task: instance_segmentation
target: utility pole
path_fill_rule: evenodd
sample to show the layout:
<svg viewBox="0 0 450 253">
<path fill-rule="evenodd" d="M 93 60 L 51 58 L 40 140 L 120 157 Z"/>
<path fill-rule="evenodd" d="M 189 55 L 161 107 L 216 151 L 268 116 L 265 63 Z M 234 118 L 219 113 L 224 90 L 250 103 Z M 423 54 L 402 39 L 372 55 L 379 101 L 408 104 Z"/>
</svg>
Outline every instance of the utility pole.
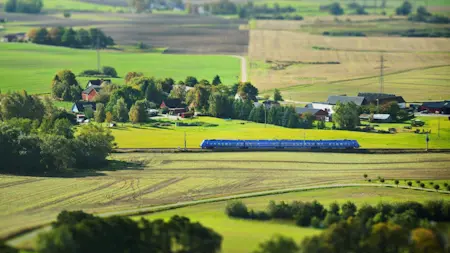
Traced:
<svg viewBox="0 0 450 253">
<path fill-rule="evenodd" d="M 382 53 L 381 52 L 380 59 L 380 67 L 379 67 L 375 69 L 380 69 L 380 78 L 379 76 L 380 91 L 378 92 L 383 93 L 384 91 L 384 69 L 388 67 L 384 64 L 386 61 Z"/>
<path fill-rule="evenodd" d="M 99 34 L 97 34 L 97 51 L 96 49 L 97 53 L 97 64 L 98 72 L 102 71 L 101 70 L 100 63 L 100 41 Z"/>
</svg>

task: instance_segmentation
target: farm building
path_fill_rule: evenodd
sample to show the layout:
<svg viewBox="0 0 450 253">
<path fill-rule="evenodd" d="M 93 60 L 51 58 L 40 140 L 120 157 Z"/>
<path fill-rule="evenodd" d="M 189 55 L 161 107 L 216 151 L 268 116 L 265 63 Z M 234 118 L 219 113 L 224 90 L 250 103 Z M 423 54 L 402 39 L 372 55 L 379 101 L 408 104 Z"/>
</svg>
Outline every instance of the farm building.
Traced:
<svg viewBox="0 0 450 253">
<path fill-rule="evenodd" d="M 170 98 L 163 101 L 162 102 L 160 106 L 161 109 L 181 108 L 183 105 L 182 101 L 180 99 L 176 99 L 172 98 L 171 100 Z"/>
<path fill-rule="evenodd" d="M 347 96 L 343 95 L 345 96 L 329 96 L 327 102 L 327 103 L 331 105 L 335 105 L 339 102 L 342 103 L 346 103 L 353 102 L 357 105 L 360 106 L 369 104 L 368 103 L 368 102 L 364 97 L 354 96 Z"/>
<path fill-rule="evenodd" d="M 92 111 L 95 111 L 96 109 L 96 103 L 92 102 L 80 101 L 79 102 L 75 102 L 72 107 L 71 111 L 74 113 L 81 113 L 85 112 L 86 109 L 92 109 Z"/>
<path fill-rule="evenodd" d="M 236 94 L 234 98 L 236 100 L 245 101 L 246 98 L 241 95 L 243 94 L 237 93 Z M 253 96 L 248 98 L 254 102 L 256 102 L 259 100 L 255 97 L 257 96 Z"/>
<path fill-rule="evenodd" d="M 28 39 L 26 33 L 16 33 L 14 34 L 7 34 L 3 36 L 1 41 L 4 42 L 13 42 L 26 41 Z"/>
<path fill-rule="evenodd" d="M 431 113 L 437 113 L 446 114 L 450 114 L 450 100 L 445 100 L 447 101 L 426 102 L 425 102 L 419 107 L 419 111 L 425 111 L 425 110 Z"/>
<path fill-rule="evenodd" d="M 320 103 L 314 102 L 306 105 L 305 108 L 315 109 L 319 109 L 327 112 L 330 117 L 334 112 L 333 109 L 333 105 L 328 104 L 324 103 Z"/>
<path fill-rule="evenodd" d="M 82 100 L 85 101 L 93 101 L 95 97 L 96 96 L 98 95 L 102 87 L 98 85 L 90 85 L 89 87 L 82 91 Z"/>
<path fill-rule="evenodd" d="M 406 102 L 403 98 L 402 96 L 398 96 L 393 94 L 377 93 L 358 93 L 358 97 L 363 97 L 366 99 L 367 103 L 375 105 L 382 105 L 387 104 L 393 102 L 397 102 L 400 108 L 404 109 L 405 107 L 406 109 Z"/>
<path fill-rule="evenodd" d="M 296 113 L 300 116 L 304 115 L 306 113 L 311 113 L 314 117 L 315 115 L 316 120 L 327 120 L 325 119 L 329 116 L 327 111 L 321 109 L 307 108 L 302 107 L 298 107 L 296 108 L 295 109 Z"/>
<path fill-rule="evenodd" d="M 111 84 L 111 80 L 109 79 L 97 79 L 95 80 L 89 80 L 86 86 L 86 88 L 90 87 L 91 86 L 100 86 L 104 83 Z"/>
<path fill-rule="evenodd" d="M 388 114 L 373 114 L 371 122 L 384 123 L 388 123 L 392 122 L 392 117 Z"/>
<path fill-rule="evenodd" d="M 170 115 L 179 116 L 183 114 L 184 113 L 186 113 L 186 109 L 184 108 L 169 108 L 168 114 Z"/>
</svg>

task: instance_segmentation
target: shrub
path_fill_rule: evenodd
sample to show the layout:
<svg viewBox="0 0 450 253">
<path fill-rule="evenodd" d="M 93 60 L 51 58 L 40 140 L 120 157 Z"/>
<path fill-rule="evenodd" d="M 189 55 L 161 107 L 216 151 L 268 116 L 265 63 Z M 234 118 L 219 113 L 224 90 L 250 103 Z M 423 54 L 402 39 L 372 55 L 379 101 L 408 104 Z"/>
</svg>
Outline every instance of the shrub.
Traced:
<svg viewBox="0 0 450 253">
<path fill-rule="evenodd" d="M 424 183 L 420 183 L 420 187 L 423 188 L 425 187 L 425 184 Z"/>
<path fill-rule="evenodd" d="M 398 186 L 399 182 L 399 180 L 396 180 L 394 181 L 397 186 Z"/>
<path fill-rule="evenodd" d="M 249 216 L 249 214 L 248 209 L 246 205 L 240 201 L 231 201 L 233 202 L 229 202 L 226 207 L 226 214 L 231 217 L 244 218 L 248 218 Z"/>
<path fill-rule="evenodd" d="M 446 182 L 447 183 L 444 183 L 445 188 L 446 187 L 450 185 Z"/>
<path fill-rule="evenodd" d="M 380 180 L 381 183 L 384 183 L 385 181 L 384 177 L 383 179 L 382 177 Z"/>
<path fill-rule="evenodd" d="M 315 217 L 312 217 L 310 222 L 312 227 L 317 228 L 321 228 L 321 221 L 318 217 L 314 216 Z"/>
<path fill-rule="evenodd" d="M 70 18 L 71 17 L 71 13 L 68 11 L 64 11 L 63 16 L 66 18 Z"/>
<path fill-rule="evenodd" d="M 416 180 L 416 183 L 419 184 L 422 182 L 420 180 Z"/>
<path fill-rule="evenodd" d="M 440 188 L 440 185 L 439 184 L 435 184 L 437 185 L 434 185 L 434 188 L 437 192 Z"/>
<path fill-rule="evenodd" d="M 396 13 L 397 15 L 401 15 L 406 16 L 410 14 L 412 10 L 412 4 L 407 1 L 404 1 L 402 5 L 396 9 Z"/>
<path fill-rule="evenodd" d="M 412 182 L 410 181 L 408 181 L 407 184 L 410 188 L 412 186 Z"/>
<path fill-rule="evenodd" d="M 102 71 L 104 75 L 107 75 L 112 77 L 116 77 L 118 76 L 116 71 L 115 68 L 107 66 L 103 66 Z"/>
<path fill-rule="evenodd" d="M 341 219 L 342 218 L 338 215 L 331 213 L 327 213 L 327 215 L 325 217 L 323 224 L 326 227 L 328 227 L 335 223 L 339 222 Z"/>
<path fill-rule="evenodd" d="M 86 70 L 82 71 L 79 75 L 80 76 L 91 76 L 102 75 L 102 73 L 100 71 L 96 70 Z"/>
</svg>

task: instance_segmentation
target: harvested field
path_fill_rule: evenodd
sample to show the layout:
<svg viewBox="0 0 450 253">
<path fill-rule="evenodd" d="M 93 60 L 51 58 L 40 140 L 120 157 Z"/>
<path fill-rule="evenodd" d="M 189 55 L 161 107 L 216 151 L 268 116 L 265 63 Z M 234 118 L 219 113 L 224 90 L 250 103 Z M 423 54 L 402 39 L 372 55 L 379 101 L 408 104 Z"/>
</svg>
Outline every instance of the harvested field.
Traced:
<svg viewBox="0 0 450 253">
<path fill-rule="evenodd" d="M 168 48 L 167 53 L 198 54 L 246 54 L 248 45 L 248 31 L 239 30 L 239 26 L 246 21 L 235 19 L 228 20 L 223 18 L 188 15 L 139 14 L 111 14 L 105 13 L 89 14 L 73 14 L 74 18 L 66 19 L 61 16 L 13 14 L 4 14 L 8 20 L 17 22 L 17 25 L 13 22 L 7 23 L 5 33 L 8 33 L 8 26 L 13 26 L 17 33 L 22 25 L 24 33 L 31 27 L 51 27 L 60 26 L 83 27 L 97 27 L 102 29 L 107 35 L 112 37 L 118 45 L 122 45 L 134 46 L 139 42 L 143 42 L 154 47 L 161 47 Z M 96 16 L 91 18 L 89 15 Z"/>
<path fill-rule="evenodd" d="M 33 177 L 0 176 L 0 221 L 3 225 L 0 229 L 0 237 L 17 230 L 50 221 L 62 210 L 83 210 L 94 212 L 118 211 L 156 205 L 209 198 L 241 193 L 332 184 L 355 183 L 361 182 L 364 172 L 375 178 L 378 174 L 386 178 L 437 179 L 443 180 L 450 179 L 450 156 L 446 154 L 363 155 L 359 154 L 277 153 L 220 153 L 194 154 L 116 154 L 111 157 L 117 161 L 112 163 L 108 170 L 97 172 L 90 172 L 63 178 Z"/>
</svg>

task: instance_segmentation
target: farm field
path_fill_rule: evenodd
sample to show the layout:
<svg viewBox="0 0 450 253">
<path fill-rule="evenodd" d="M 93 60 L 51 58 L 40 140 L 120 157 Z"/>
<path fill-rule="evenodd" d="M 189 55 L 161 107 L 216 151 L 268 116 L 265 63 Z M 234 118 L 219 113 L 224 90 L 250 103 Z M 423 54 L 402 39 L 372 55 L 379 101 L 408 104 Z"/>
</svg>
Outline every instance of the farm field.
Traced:
<svg viewBox="0 0 450 253">
<path fill-rule="evenodd" d="M 115 161 L 103 171 L 88 171 L 63 177 L 41 177 L 0 175 L 0 182 L 0 236 L 25 228 L 51 221 L 62 210 L 83 210 L 91 212 L 117 212 L 123 210 L 132 210 L 152 206 L 226 196 L 236 194 L 319 186 L 332 184 L 361 183 L 364 173 L 371 175 L 381 175 L 386 178 L 402 178 L 442 180 L 450 179 L 450 156 L 446 154 L 405 154 L 383 155 L 341 154 L 277 152 L 258 153 L 215 153 L 141 154 L 137 153 L 115 154 L 110 158 Z M 404 193 L 404 190 L 396 189 Z"/>
<path fill-rule="evenodd" d="M 207 139 L 303 139 L 303 138 L 316 140 L 325 139 L 356 139 L 363 148 L 425 148 L 425 135 L 404 132 L 403 125 L 381 124 L 379 125 L 387 128 L 391 127 L 398 128 L 398 134 L 385 134 L 332 130 L 302 129 L 291 129 L 270 125 L 264 126 L 264 124 L 235 120 L 228 120 L 206 117 L 201 117 L 197 119 L 187 120 L 184 122 L 194 122 L 199 121 L 208 124 L 214 124 L 218 126 L 184 127 L 176 127 L 175 125 L 164 127 L 156 127 L 150 124 L 145 124 L 138 126 L 132 126 L 131 124 L 121 125 L 111 129 L 119 148 L 171 148 L 184 147 L 184 134 L 186 133 L 187 148 L 198 148 L 202 140 Z M 446 118 L 442 118 L 440 124 L 440 137 L 436 136 L 438 135 L 439 118 L 420 118 L 427 123 L 423 128 L 427 130 L 431 130 L 429 148 L 450 148 L 450 121 Z M 133 138 L 136 136 L 140 136 L 140 138 Z"/>
<path fill-rule="evenodd" d="M 117 0 L 124 2 L 126 6 L 112 3 L 110 6 L 104 3 L 106 1 L 88 1 L 66 0 L 45 0 L 44 3 L 43 11 L 66 11 L 64 10 L 73 11 L 77 11 L 81 12 L 85 11 L 94 12 L 110 12 L 123 11 L 127 11 L 126 4 L 125 0 Z M 3 5 L 7 0 L 0 0 L 0 6 L 4 6 Z M 107 0 L 110 1 L 112 0 Z"/>
<path fill-rule="evenodd" d="M 24 89 L 30 93 L 50 93 L 50 81 L 58 70 L 69 69 L 77 74 L 86 69 L 96 69 L 96 52 L 91 50 L 81 50 L 59 47 L 53 47 L 30 44 L 8 43 L 0 43 L 0 50 L 0 74 L 1 78 L 0 87 L 1 92 L 20 90 Z M 236 76 L 240 76 L 240 59 L 231 56 L 193 55 L 167 55 L 151 53 L 128 53 L 107 51 L 101 53 L 101 62 L 103 66 L 111 66 L 115 67 L 119 75 L 123 77 L 128 71 L 140 71 L 147 75 L 160 78 L 171 77 L 177 80 L 183 80 L 188 76 L 195 76 L 200 79 L 206 79 L 211 80 L 217 73 L 225 83 L 231 84 L 237 80 Z M 122 84 L 122 79 L 116 79 L 113 81 Z"/>
<path fill-rule="evenodd" d="M 298 227 L 293 224 L 270 221 L 265 222 L 234 219 L 227 218 L 225 211 L 226 202 L 204 204 L 167 211 L 144 216 L 145 218 L 152 219 L 162 218 L 167 219 L 174 215 L 182 215 L 208 226 L 221 234 L 224 238 L 222 250 L 223 253 L 239 253 L 249 252 L 257 248 L 258 244 L 271 238 L 274 234 L 278 234 L 293 238 L 297 242 L 302 240 L 305 237 L 321 233 L 322 230 L 310 228 Z M 342 203 L 348 200 L 354 201 L 358 206 L 365 203 L 370 204 L 376 204 L 380 202 L 411 201 L 415 201 L 424 202 L 429 200 L 438 199 L 450 200 L 448 195 L 388 188 L 363 188 L 353 187 L 355 188 L 323 189 L 259 197 L 247 198 L 242 201 L 249 207 L 259 211 L 265 210 L 270 200 L 279 201 L 308 201 L 317 200 L 326 206 L 335 201 Z"/>
<path fill-rule="evenodd" d="M 142 42 L 152 47 L 161 48 L 167 48 L 166 53 L 191 54 L 234 54 L 241 55 L 246 54 L 248 45 L 248 31 L 239 29 L 240 25 L 247 21 L 236 19 L 227 19 L 211 16 L 178 15 L 164 14 L 97 13 L 93 14 L 83 13 L 73 13 L 72 18 L 63 18 L 62 13 L 43 15 L 33 15 L 10 13 L 2 13 L 1 16 L 8 19 L 8 23 L 2 24 L 6 29 L 2 33 L 19 32 L 27 32 L 33 27 L 52 27 L 61 26 L 79 28 L 85 28 L 94 27 L 102 29 L 107 35 L 113 38 L 118 47 L 129 46 L 136 47 L 137 43 Z"/>
</svg>

